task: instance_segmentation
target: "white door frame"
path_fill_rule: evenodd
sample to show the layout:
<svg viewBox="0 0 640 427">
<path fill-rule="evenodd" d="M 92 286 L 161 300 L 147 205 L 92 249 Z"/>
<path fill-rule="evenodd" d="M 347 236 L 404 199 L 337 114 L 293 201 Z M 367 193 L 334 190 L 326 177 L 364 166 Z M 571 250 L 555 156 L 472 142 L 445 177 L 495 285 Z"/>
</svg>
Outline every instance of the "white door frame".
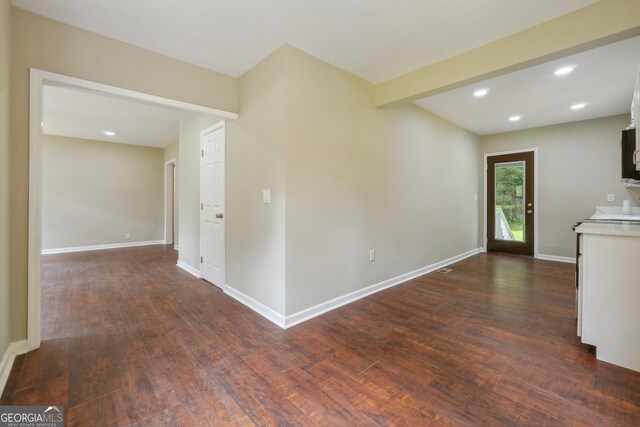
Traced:
<svg viewBox="0 0 640 427">
<path fill-rule="evenodd" d="M 204 136 L 226 126 L 226 122 L 223 120 L 205 129 L 200 132 L 200 150 L 204 150 L 203 141 Z M 202 204 L 204 200 L 204 178 L 202 164 L 203 157 L 200 157 L 200 200 L 201 206 L 199 218 L 199 225 L 202 225 L 203 215 Z M 200 251 L 199 256 L 201 261 L 203 256 L 203 244 L 204 240 L 202 237 L 202 230 L 200 230 Z M 225 135 L 225 209 L 226 207 L 226 134 Z M 226 285 L 226 277 L 225 279 L 225 283 L 215 284 L 222 289 L 225 289 Z M 200 265 L 200 277 L 203 277 L 202 270 L 202 262 Z M 224 274 L 226 275 L 226 252 L 225 254 L 225 259 Z M 225 239 L 224 245 L 226 250 L 226 232 L 224 233 Z M 222 227 L 225 227 L 226 220 L 222 222 Z M 223 131 L 226 133 L 226 129 Z"/>
<path fill-rule="evenodd" d="M 172 159 L 165 162 L 164 171 L 164 244 L 173 244 L 175 248 L 175 237 L 172 235 L 172 231 L 175 230 L 175 185 L 177 170 L 177 164 L 175 159 Z M 169 179 L 169 168 L 171 164 L 173 169 L 173 175 L 171 181 Z"/>
<path fill-rule="evenodd" d="M 28 235 L 28 310 L 27 347 L 29 351 L 38 348 L 41 342 L 41 271 L 42 229 L 42 146 L 43 98 L 44 86 L 58 86 L 141 102 L 158 106 L 171 107 L 194 113 L 202 113 L 216 116 L 226 119 L 234 120 L 238 119 L 238 114 L 234 113 L 125 89 L 31 68 L 30 73 L 29 138 L 29 194 Z"/>
<path fill-rule="evenodd" d="M 483 233 L 483 250 L 487 252 L 487 184 L 488 162 L 488 157 L 500 155 L 521 153 L 530 152 L 534 152 L 534 199 L 533 203 L 534 207 L 534 258 L 538 258 L 539 252 L 538 248 L 539 246 L 539 218 L 538 214 L 540 207 L 539 203 L 538 190 L 538 147 L 534 148 L 520 149 L 506 151 L 487 153 L 484 154 L 484 180 L 483 184 L 484 188 L 484 210 Z"/>
</svg>

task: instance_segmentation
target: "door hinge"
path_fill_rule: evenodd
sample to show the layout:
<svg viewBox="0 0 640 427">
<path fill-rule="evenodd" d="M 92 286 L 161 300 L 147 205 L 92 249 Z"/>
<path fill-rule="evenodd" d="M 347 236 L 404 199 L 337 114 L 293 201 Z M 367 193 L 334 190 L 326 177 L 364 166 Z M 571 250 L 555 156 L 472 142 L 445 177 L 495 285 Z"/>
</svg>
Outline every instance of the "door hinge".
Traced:
<svg viewBox="0 0 640 427">
<path fill-rule="evenodd" d="M 200 259 L 200 263 L 203 263 L 203 258 L 201 255 Z"/>
<path fill-rule="evenodd" d="M 204 157 L 204 150 L 201 150 L 201 157 Z"/>
<path fill-rule="evenodd" d="M 203 210 L 203 203 L 201 203 L 201 210 Z"/>
</svg>

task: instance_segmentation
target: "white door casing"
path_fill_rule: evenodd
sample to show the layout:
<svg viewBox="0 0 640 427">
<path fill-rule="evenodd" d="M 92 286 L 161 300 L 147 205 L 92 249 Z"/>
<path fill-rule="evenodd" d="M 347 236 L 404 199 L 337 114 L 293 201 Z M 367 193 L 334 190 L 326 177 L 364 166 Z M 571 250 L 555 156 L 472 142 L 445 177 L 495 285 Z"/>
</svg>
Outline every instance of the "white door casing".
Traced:
<svg viewBox="0 0 640 427">
<path fill-rule="evenodd" d="M 175 214 L 175 186 L 176 162 L 175 158 L 165 162 L 165 211 L 164 215 L 165 221 L 164 244 L 175 244 L 174 228 Z"/>
<path fill-rule="evenodd" d="M 482 246 L 484 251 L 487 251 L 487 204 L 487 190 L 488 157 L 509 154 L 527 152 L 534 152 L 534 205 L 539 208 L 534 210 L 534 258 L 539 258 L 539 215 L 540 207 L 538 194 L 539 182 L 538 184 L 539 170 L 538 147 L 533 148 L 527 148 L 503 151 L 487 153 L 484 154 L 484 165 L 483 186 L 484 195 L 483 199 L 484 205 L 484 214 L 483 235 Z"/>
<path fill-rule="evenodd" d="M 225 228 L 224 224 L 225 194 L 225 123 L 221 122 L 201 132 L 201 195 L 200 236 L 201 270 L 202 278 L 219 287 L 224 289 L 225 281 Z"/>
</svg>

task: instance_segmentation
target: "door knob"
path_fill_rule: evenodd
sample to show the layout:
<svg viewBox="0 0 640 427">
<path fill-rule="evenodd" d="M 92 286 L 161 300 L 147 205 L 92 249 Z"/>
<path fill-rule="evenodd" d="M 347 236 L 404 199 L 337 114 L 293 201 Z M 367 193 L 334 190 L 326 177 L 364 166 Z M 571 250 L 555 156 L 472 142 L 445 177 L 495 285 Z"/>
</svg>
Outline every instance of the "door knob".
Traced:
<svg viewBox="0 0 640 427">
<path fill-rule="evenodd" d="M 532 206 L 532 203 L 528 203 L 527 206 L 530 207 Z"/>
<path fill-rule="evenodd" d="M 221 213 L 219 213 L 215 215 L 215 217 L 221 219 L 223 218 L 223 214 Z"/>
<path fill-rule="evenodd" d="M 528 210 L 527 213 L 527 214 L 531 214 L 534 212 L 532 210 Z"/>
</svg>

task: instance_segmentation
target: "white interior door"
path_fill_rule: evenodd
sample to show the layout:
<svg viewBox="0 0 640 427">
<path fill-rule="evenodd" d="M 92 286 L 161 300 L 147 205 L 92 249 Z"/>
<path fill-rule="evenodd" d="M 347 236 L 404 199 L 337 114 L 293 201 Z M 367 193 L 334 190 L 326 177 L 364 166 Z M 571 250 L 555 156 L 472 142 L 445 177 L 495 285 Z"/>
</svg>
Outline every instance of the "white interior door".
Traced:
<svg viewBox="0 0 640 427">
<path fill-rule="evenodd" d="M 225 229 L 224 225 L 225 181 L 225 123 L 221 122 L 201 132 L 201 226 L 200 230 L 201 248 L 201 274 L 204 279 L 223 289 L 225 282 Z"/>
</svg>

